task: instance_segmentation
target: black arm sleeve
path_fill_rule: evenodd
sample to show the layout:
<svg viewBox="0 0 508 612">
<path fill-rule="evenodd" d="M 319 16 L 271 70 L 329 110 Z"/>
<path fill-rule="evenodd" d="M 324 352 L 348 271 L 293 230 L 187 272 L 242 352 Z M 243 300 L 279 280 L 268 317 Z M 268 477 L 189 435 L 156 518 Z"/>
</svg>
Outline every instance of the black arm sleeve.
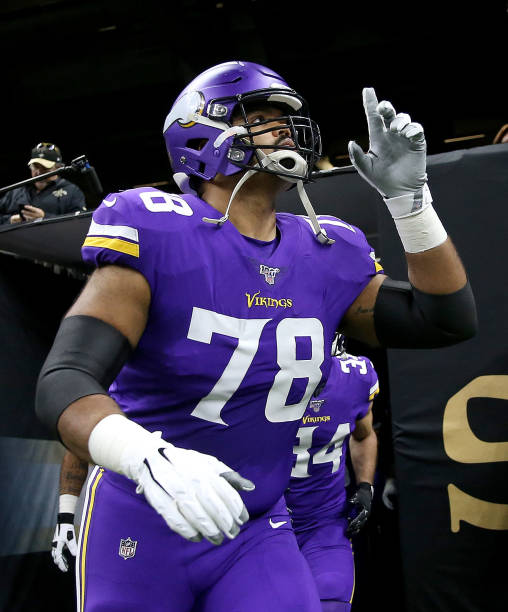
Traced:
<svg viewBox="0 0 508 612">
<path fill-rule="evenodd" d="M 451 294 L 439 295 L 424 293 L 415 288 L 408 282 L 394 281 L 387 278 L 381 286 L 377 298 L 374 311 L 374 321 L 376 334 L 382 346 L 393 348 L 438 348 L 455 344 L 473 337 L 477 331 L 477 315 L 474 297 L 469 282 L 460 290 Z"/>
<path fill-rule="evenodd" d="M 70 404 L 83 397 L 95 394 L 107 394 L 107 390 L 122 368 L 131 351 L 131 347 L 126 337 L 114 327 L 99 319 L 89 316 L 78 315 L 65 318 L 62 322 L 53 344 L 39 375 L 36 391 L 36 413 L 39 419 L 58 436 L 57 425 L 59 417 Z"/>
</svg>

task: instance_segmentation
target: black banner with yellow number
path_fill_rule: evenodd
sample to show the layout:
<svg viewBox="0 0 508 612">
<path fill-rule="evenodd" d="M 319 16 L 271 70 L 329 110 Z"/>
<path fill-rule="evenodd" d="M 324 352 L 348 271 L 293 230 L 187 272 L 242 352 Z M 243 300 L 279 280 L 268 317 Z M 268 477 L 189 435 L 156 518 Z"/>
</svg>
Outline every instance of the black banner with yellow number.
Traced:
<svg viewBox="0 0 508 612">
<path fill-rule="evenodd" d="M 508 593 L 506 583 L 508 535 L 508 278 L 506 261 L 508 232 L 508 145 L 493 145 L 431 157 L 428 168 L 429 182 L 435 207 L 465 264 L 476 297 L 480 331 L 475 338 L 453 347 L 426 351 L 406 350 L 388 350 L 388 362 L 396 470 L 399 488 L 400 532 L 407 612 L 499 612 L 508 610 Z M 385 269 L 395 278 L 407 278 L 403 256 L 393 222 L 386 211 L 379 207 L 380 252 Z"/>
</svg>

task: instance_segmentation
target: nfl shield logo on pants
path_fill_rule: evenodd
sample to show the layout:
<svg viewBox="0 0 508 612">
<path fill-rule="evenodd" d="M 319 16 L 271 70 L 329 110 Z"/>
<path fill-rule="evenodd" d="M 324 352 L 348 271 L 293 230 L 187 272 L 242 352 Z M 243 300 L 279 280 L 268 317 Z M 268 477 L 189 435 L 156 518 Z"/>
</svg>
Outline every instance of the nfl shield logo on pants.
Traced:
<svg viewBox="0 0 508 612">
<path fill-rule="evenodd" d="M 137 541 L 132 540 L 130 537 L 126 539 L 121 539 L 119 549 L 119 555 L 125 559 L 132 558 L 135 556 L 136 549 L 137 545 Z"/>
</svg>

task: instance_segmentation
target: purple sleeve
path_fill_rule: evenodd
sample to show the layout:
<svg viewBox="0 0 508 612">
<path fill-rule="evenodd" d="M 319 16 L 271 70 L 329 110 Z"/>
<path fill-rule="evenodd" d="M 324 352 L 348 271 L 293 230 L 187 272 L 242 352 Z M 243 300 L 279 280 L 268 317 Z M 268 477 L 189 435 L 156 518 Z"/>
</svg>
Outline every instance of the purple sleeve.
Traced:
<svg viewBox="0 0 508 612">
<path fill-rule="evenodd" d="M 153 291 L 155 282 L 156 259 L 158 253 L 156 236 L 149 217 L 149 213 L 139 195 L 138 190 L 130 190 L 123 192 L 109 194 L 93 213 L 91 224 L 82 247 L 82 257 L 85 262 L 95 267 L 99 267 L 109 264 L 133 268 L 141 273 L 147 279 Z"/>
<path fill-rule="evenodd" d="M 368 414 L 370 402 L 372 401 L 379 392 L 379 383 L 376 371 L 371 361 L 366 357 L 361 357 L 365 362 L 367 369 L 367 375 L 362 378 L 362 383 L 364 387 L 364 393 L 365 401 L 359 404 L 359 410 L 357 420 L 364 418 Z"/>
<path fill-rule="evenodd" d="M 335 217 L 320 215 L 319 220 L 329 237 L 335 240 L 334 244 L 328 248 L 326 256 L 327 266 L 331 271 L 335 281 L 328 289 L 332 302 L 343 307 L 344 313 L 351 304 L 375 275 L 384 273 L 383 269 L 376 256 L 374 250 L 367 240 L 362 230 Z"/>
<path fill-rule="evenodd" d="M 336 217 L 325 215 L 319 215 L 319 219 L 320 223 L 326 231 L 329 237 L 341 243 L 345 249 L 349 250 L 352 256 L 356 255 L 361 261 L 365 261 L 371 275 L 385 273 L 379 259 L 376 256 L 374 250 L 368 242 L 365 235 L 361 229 L 342 220 Z"/>
</svg>

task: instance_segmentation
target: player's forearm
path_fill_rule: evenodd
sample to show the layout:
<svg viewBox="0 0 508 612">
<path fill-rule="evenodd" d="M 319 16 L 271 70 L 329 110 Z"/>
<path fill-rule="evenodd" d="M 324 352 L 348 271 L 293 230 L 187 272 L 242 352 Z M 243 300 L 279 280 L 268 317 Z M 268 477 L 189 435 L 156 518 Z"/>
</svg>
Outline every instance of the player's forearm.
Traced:
<svg viewBox="0 0 508 612">
<path fill-rule="evenodd" d="M 79 496 L 83 485 L 86 479 L 88 468 L 88 462 L 79 458 L 69 451 L 66 451 L 62 461 L 60 476 L 60 495 L 70 495 Z"/>
<path fill-rule="evenodd" d="M 467 281 L 466 272 L 452 242 L 448 236 L 445 242 L 434 248 L 418 253 L 406 253 L 408 268 L 408 276 L 411 284 L 420 291 L 431 294 L 450 294 L 463 288 Z"/>
<path fill-rule="evenodd" d="M 367 482 L 372 484 L 374 481 L 377 459 L 377 437 L 373 429 L 369 434 L 361 440 L 356 440 L 352 435 L 350 439 L 349 448 L 353 470 L 355 475 L 356 482 Z"/>
<path fill-rule="evenodd" d="M 91 395 L 79 399 L 71 404 L 62 414 L 58 422 L 58 432 L 63 442 L 68 449 L 82 461 L 94 462 L 89 453 L 88 442 L 91 432 L 97 424 L 105 417 L 111 414 L 124 414 L 113 399 L 106 395 Z"/>
</svg>

